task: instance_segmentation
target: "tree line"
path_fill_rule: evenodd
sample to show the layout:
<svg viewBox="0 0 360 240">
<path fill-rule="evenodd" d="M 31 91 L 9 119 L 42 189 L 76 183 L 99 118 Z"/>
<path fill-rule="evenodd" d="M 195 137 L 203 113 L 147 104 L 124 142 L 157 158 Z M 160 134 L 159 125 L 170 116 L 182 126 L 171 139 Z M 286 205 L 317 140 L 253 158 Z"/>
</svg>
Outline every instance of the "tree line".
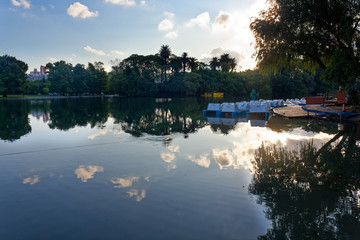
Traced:
<svg viewBox="0 0 360 240">
<path fill-rule="evenodd" d="M 11 60 L 14 66 L 19 63 L 18 69 L 10 74 L 6 73 L 12 71 L 10 67 L 4 71 L 0 71 L 1 93 L 5 96 L 9 94 L 37 94 L 80 95 L 116 94 L 127 97 L 141 97 L 164 96 L 180 97 L 185 96 L 199 96 L 206 92 L 223 92 L 225 96 L 246 99 L 253 88 L 260 93 L 260 98 L 295 98 L 327 92 L 336 89 L 336 85 L 322 81 L 319 71 L 314 73 L 305 70 L 300 63 L 295 66 L 290 66 L 275 73 L 264 74 L 258 69 L 237 72 L 237 60 L 226 53 L 218 57 L 213 57 L 208 64 L 200 61 L 185 52 L 178 56 L 172 53 L 169 45 L 162 45 L 158 53 L 150 55 L 133 54 L 122 61 L 118 60 L 111 61 L 111 71 L 106 73 L 103 62 L 90 63 L 86 66 L 82 64 L 73 65 L 64 61 L 46 64 L 48 78 L 30 82 L 26 80 L 27 64 L 10 56 L 1 56 L 0 60 L 5 62 Z"/>
</svg>

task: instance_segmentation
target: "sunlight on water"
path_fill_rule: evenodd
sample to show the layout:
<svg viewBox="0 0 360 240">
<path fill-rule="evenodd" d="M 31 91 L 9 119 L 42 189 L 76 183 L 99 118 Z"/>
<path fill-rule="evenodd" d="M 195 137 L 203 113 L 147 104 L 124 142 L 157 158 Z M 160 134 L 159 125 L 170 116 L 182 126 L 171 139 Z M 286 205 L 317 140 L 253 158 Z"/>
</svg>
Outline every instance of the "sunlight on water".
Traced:
<svg viewBox="0 0 360 240">
<path fill-rule="evenodd" d="M 18 102 L 10 103 L 19 110 L 16 121 L 10 118 L 0 119 L 2 130 L 0 134 L 0 187 L 4 190 L 0 194 L 0 211 L 8 217 L 0 219 L 0 239 L 38 238 L 67 239 L 69 231 L 82 237 L 116 239 L 120 230 L 125 239 L 143 239 L 149 236 L 160 239 L 255 239 L 276 228 L 276 217 L 287 217 L 292 210 L 285 207 L 286 212 L 272 207 L 283 205 L 282 198 L 275 198 L 278 192 L 290 195 L 291 203 L 301 210 L 301 206 L 309 204 L 300 195 L 291 194 L 303 192 L 315 204 L 329 209 L 329 213 L 319 212 L 319 217 L 303 209 L 306 216 L 303 225 L 322 224 L 319 218 L 339 220 L 334 206 L 351 211 L 350 217 L 359 216 L 359 186 L 352 181 L 357 164 L 343 160 L 358 154 L 359 142 L 356 131 L 349 126 L 306 120 L 287 120 L 271 117 L 268 121 L 242 118 L 202 118 L 202 110 L 206 104 L 192 99 L 181 100 L 177 99 L 105 99 L 100 99 Z M 278 162 L 275 155 L 267 155 L 261 147 L 274 145 L 295 152 L 309 142 L 319 151 L 318 160 L 313 163 L 310 157 L 301 164 L 286 158 Z M 337 174 L 336 163 L 342 164 L 351 177 Z M 291 225 L 299 214 L 295 211 L 285 223 Z M 336 188 L 340 195 L 326 188 L 330 180 Z M 328 193 L 328 199 L 322 198 L 322 192 Z M 328 228 L 337 229 L 341 226 L 334 224 Z M 292 229 L 297 227 L 286 225 L 283 229 Z M 264 212 L 275 212 L 274 218 Z M 345 140 L 353 145 L 342 146 Z M 13 109 L 5 109 L 11 115 Z M 353 186 L 350 192 L 345 186 Z M 309 154 L 305 150 L 300 154 Z"/>
</svg>

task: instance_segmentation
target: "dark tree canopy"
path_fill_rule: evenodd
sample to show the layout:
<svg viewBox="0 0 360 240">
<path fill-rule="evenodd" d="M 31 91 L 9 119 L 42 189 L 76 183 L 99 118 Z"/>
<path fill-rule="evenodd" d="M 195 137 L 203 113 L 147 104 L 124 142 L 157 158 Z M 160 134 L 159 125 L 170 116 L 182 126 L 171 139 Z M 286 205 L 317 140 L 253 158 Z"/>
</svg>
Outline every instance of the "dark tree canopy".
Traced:
<svg viewBox="0 0 360 240">
<path fill-rule="evenodd" d="M 5 55 L 0 57 L 0 93 L 5 97 L 11 93 L 24 93 L 25 91 L 27 79 L 26 72 L 28 69 L 28 65 L 12 56 Z"/>
<path fill-rule="evenodd" d="M 268 0 L 271 8 L 261 13 L 259 18 L 254 19 L 250 26 L 256 38 L 256 54 L 259 65 L 266 71 L 276 71 L 283 67 L 287 67 L 295 62 L 302 61 L 305 66 L 313 70 L 319 67 L 325 69 L 324 76 L 329 80 L 335 81 L 341 85 L 345 86 L 352 83 L 360 74 L 359 66 L 360 54 L 359 46 L 360 30 L 359 26 L 360 16 L 360 0 Z"/>
</svg>

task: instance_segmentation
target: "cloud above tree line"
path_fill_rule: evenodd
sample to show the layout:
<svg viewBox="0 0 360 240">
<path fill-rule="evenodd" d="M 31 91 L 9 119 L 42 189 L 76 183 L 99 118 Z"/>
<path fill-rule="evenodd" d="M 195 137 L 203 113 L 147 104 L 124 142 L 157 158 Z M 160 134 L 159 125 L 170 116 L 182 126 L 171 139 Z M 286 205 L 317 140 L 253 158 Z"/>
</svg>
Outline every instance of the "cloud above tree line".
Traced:
<svg viewBox="0 0 360 240">
<path fill-rule="evenodd" d="M 73 3 L 75 4 L 70 5 L 68 9 L 67 10 L 67 14 L 73 17 L 74 18 L 80 18 L 84 19 L 92 17 L 97 17 L 98 15 L 98 11 L 94 12 L 91 12 L 88 7 L 78 2 Z"/>
</svg>

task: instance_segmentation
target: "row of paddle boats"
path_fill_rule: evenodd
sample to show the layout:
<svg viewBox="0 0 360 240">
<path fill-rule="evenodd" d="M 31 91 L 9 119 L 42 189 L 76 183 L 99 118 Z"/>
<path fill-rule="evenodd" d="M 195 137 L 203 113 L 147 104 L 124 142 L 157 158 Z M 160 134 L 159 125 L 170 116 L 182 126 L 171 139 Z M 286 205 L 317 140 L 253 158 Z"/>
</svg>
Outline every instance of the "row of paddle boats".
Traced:
<svg viewBox="0 0 360 240">
<path fill-rule="evenodd" d="M 274 108 L 283 107 L 289 105 L 306 105 L 306 99 L 288 99 L 285 101 L 281 99 L 274 100 L 254 100 L 249 102 L 245 101 L 233 103 L 229 102 L 219 103 L 209 103 L 207 109 L 203 113 L 205 117 L 208 113 L 215 112 L 217 117 L 219 117 L 223 114 L 230 114 L 233 116 L 237 114 L 241 114 L 244 113 L 248 114 L 253 113 L 264 113 L 266 117 L 271 109 Z"/>
</svg>

